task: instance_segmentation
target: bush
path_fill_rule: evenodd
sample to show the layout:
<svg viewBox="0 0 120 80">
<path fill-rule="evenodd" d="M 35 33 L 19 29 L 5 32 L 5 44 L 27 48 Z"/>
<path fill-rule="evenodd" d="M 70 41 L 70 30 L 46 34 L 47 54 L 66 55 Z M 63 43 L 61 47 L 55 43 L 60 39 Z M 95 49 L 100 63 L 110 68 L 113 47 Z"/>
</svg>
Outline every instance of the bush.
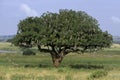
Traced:
<svg viewBox="0 0 120 80">
<path fill-rule="evenodd" d="M 35 55 L 35 52 L 29 49 L 25 49 L 24 51 L 23 49 L 23 55 Z"/>
<path fill-rule="evenodd" d="M 108 72 L 103 70 L 98 70 L 100 71 L 96 71 L 92 73 L 88 79 L 90 80 L 94 80 L 94 79 L 102 77 L 107 76 Z"/>
</svg>

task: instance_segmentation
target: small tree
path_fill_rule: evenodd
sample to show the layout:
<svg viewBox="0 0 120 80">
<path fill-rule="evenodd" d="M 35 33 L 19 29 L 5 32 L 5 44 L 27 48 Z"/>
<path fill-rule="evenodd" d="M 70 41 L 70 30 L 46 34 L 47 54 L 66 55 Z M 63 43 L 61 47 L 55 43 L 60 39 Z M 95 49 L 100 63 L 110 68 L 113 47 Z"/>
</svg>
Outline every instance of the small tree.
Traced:
<svg viewBox="0 0 120 80">
<path fill-rule="evenodd" d="M 90 16 L 86 13 L 82 11 L 76 11 L 64 9 L 63 9 L 58 12 L 60 13 L 53 13 L 49 12 L 45 13 L 39 17 L 29 17 L 21 21 L 20 22 L 18 25 L 18 32 L 15 38 L 14 39 L 14 44 L 19 46 L 30 47 L 35 46 L 37 45 L 39 50 L 42 51 L 41 45 L 47 46 L 48 48 L 46 51 L 50 52 L 54 66 L 57 67 L 59 66 L 64 56 L 71 52 L 78 52 L 92 51 L 90 52 L 101 49 L 105 47 L 109 47 L 112 42 L 112 36 L 106 32 L 102 32 L 102 31 L 99 27 L 97 20 Z"/>
</svg>

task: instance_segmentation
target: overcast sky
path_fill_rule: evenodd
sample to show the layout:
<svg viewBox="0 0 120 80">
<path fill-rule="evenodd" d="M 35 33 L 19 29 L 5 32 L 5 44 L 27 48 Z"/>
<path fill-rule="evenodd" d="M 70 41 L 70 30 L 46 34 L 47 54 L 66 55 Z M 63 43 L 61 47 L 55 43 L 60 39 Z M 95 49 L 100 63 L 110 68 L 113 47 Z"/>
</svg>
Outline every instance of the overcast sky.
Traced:
<svg viewBox="0 0 120 80">
<path fill-rule="evenodd" d="M 120 36 L 120 0 L 0 0 L 0 35 L 11 35 L 16 34 L 17 30 L 17 25 L 19 22 L 19 21 L 24 19 L 29 16 L 39 16 L 43 13 L 47 11 L 54 12 L 58 12 L 60 8 L 61 9 L 72 9 L 78 11 L 84 11 L 88 13 L 90 15 L 97 19 L 100 25 L 100 28 L 104 31 L 106 30 L 111 34 L 115 36 Z"/>
</svg>

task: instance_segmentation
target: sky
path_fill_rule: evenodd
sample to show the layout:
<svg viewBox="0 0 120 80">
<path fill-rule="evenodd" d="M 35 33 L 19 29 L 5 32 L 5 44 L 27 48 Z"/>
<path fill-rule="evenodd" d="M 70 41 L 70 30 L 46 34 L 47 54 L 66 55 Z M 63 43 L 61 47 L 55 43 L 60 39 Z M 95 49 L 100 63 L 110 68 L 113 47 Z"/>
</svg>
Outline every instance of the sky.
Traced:
<svg viewBox="0 0 120 80">
<path fill-rule="evenodd" d="M 58 12 L 60 8 L 61 9 L 70 9 L 78 11 L 84 11 L 90 15 L 98 20 L 98 22 L 100 25 L 99 27 L 104 31 L 108 30 L 107 31 L 114 36 L 120 36 L 120 0 L 0 0 L 0 35 L 12 35 L 16 34 L 18 28 L 17 27 L 19 21 L 25 19 L 26 17 L 35 16 L 39 16 L 45 12 L 49 11 L 50 12 Z"/>
</svg>

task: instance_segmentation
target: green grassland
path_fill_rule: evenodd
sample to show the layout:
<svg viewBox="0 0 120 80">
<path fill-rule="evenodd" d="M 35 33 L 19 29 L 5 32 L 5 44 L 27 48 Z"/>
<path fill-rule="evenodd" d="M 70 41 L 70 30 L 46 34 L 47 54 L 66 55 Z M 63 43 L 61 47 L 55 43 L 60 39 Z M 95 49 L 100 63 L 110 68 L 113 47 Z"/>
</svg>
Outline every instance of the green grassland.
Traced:
<svg viewBox="0 0 120 80">
<path fill-rule="evenodd" d="M 105 49 L 102 51 L 97 52 L 93 53 L 87 53 L 83 54 L 71 53 L 64 57 L 63 61 L 59 68 L 55 68 L 53 67 L 51 57 L 49 53 L 44 53 L 36 52 L 38 53 L 34 56 L 25 56 L 21 54 L 22 53 L 18 51 L 20 50 L 19 48 L 14 46 L 9 43 L 0 43 L 0 50 L 16 50 L 19 52 L 15 53 L 0 53 L 0 80 L 120 80 L 120 45 L 114 45 L 109 49 Z"/>
<path fill-rule="evenodd" d="M 19 50 L 19 47 L 17 47 L 12 44 L 8 42 L 0 42 L 0 50 L 11 50 L 9 51 Z"/>
</svg>

